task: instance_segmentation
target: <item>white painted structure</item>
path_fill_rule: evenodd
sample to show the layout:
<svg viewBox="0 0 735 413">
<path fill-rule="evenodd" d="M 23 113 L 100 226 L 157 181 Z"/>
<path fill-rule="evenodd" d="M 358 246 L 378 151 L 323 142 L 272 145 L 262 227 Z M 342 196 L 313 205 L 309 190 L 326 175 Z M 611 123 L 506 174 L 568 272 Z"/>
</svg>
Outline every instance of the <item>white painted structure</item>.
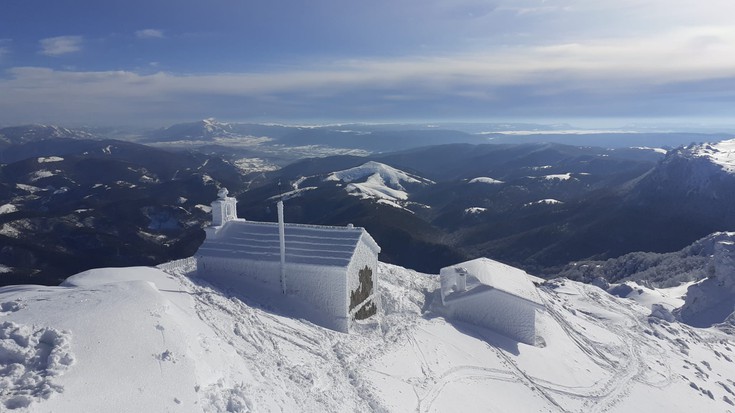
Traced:
<svg viewBox="0 0 735 413">
<path fill-rule="evenodd" d="M 212 204 L 213 224 L 206 228 L 206 239 L 195 255 L 197 262 L 197 275 L 217 285 L 244 292 L 261 291 L 268 293 L 283 293 L 309 305 L 316 311 L 302 316 L 317 324 L 339 331 L 348 332 L 353 321 L 370 317 L 379 311 L 377 265 L 380 248 L 365 229 L 349 225 L 345 227 L 309 225 L 284 223 L 282 205 L 279 206 L 279 223 L 249 221 L 236 217 L 236 198 L 228 197 L 225 189 Z"/>
<path fill-rule="evenodd" d="M 440 272 L 441 286 L 441 296 L 444 312 L 448 317 L 486 327 L 521 342 L 533 345 L 536 337 L 535 314 L 537 310 L 543 310 L 544 306 L 534 284 L 530 280 L 528 274 L 524 271 L 487 258 L 480 258 L 443 268 Z"/>
</svg>

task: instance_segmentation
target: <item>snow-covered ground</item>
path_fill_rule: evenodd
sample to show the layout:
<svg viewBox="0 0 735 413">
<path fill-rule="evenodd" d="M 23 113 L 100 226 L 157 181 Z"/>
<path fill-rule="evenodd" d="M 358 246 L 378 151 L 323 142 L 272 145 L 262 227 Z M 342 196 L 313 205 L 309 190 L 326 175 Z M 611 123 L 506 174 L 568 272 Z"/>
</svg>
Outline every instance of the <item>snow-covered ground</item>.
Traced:
<svg viewBox="0 0 735 413">
<path fill-rule="evenodd" d="M 596 287 L 560 279 L 548 282 L 538 290 L 547 310 L 537 316 L 538 346 L 520 344 L 491 331 L 436 316 L 431 310 L 437 303 L 438 276 L 422 274 L 382 263 L 379 269 L 379 287 L 384 315 L 350 335 L 330 331 L 302 320 L 286 317 L 270 303 L 251 297 L 234 297 L 184 275 L 193 268 L 190 260 L 166 266 L 167 272 L 147 267 L 93 270 L 72 277 L 61 287 L 15 286 L 0 288 L 0 410 L 42 412 L 178 412 L 257 412 L 280 411 L 329 412 L 375 411 L 382 412 L 632 412 L 735 412 L 735 339 L 715 329 L 699 329 L 649 316 L 651 310 L 630 300 L 615 297 Z"/>
</svg>

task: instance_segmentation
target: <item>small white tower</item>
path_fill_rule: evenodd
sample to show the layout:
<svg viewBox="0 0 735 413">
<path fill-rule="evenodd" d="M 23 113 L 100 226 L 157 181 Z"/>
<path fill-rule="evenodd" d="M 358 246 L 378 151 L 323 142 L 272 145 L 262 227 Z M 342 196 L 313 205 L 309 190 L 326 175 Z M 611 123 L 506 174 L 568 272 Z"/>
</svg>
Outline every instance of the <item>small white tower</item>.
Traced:
<svg viewBox="0 0 735 413">
<path fill-rule="evenodd" d="M 236 198 L 227 196 L 229 192 L 225 187 L 219 190 L 217 199 L 211 203 L 212 221 L 211 227 L 205 228 L 208 238 L 216 235 L 218 231 L 226 222 L 237 219 L 237 215 L 236 206 L 237 202 Z"/>
</svg>

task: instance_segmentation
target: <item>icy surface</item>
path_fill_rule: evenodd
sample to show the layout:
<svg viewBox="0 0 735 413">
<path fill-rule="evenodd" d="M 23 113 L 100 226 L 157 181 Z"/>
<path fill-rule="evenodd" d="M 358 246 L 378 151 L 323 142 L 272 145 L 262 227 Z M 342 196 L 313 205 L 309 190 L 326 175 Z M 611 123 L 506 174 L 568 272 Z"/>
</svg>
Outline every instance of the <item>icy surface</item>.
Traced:
<svg viewBox="0 0 735 413">
<path fill-rule="evenodd" d="M 33 397 L 27 407 L 12 404 L 21 391 L 0 387 L 0 410 L 28 412 L 292 412 L 448 412 L 729 412 L 735 399 L 735 339 L 716 330 L 696 328 L 650 316 L 650 309 L 608 294 L 596 287 L 559 279 L 548 283 L 538 290 L 547 310 L 537 318 L 537 332 L 542 344 L 535 347 L 519 343 L 485 329 L 447 320 L 427 311 L 438 298 L 429 293 L 439 287 L 438 277 L 380 264 L 380 297 L 384 312 L 379 326 L 369 326 L 354 334 L 337 333 L 294 318 L 285 317 L 256 300 L 240 300 L 181 275 L 192 268 L 189 264 L 171 264 L 167 273 L 149 268 L 94 270 L 69 281 L 66 287 L 17 286 L 0 288 L 0 324 L 56 331 L 67 339 L 62 352 L 74 357 L 74 362 L 46 380 L 57 389 L 47 397 Z M 18 368 L 33 370 L 33 363 L 22 357 Z"/>
</svg>

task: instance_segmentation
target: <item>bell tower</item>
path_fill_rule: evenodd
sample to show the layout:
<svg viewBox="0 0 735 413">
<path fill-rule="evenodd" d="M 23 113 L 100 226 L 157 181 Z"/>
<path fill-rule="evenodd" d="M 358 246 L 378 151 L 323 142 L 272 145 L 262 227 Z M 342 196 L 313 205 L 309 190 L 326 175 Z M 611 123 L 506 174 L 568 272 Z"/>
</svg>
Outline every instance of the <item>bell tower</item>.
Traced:
<svg viewBox="0 0 735 413">
<path fill-rule="evenodd" d="M 229 191 L 225 188 L 221 188 L 218 193 L 218 199 L 212 202 L 211 206 L 212 210 L 212 226 L 219 227 L 223 225 L 228 221 L 237 219 L 237 215 L 236 206 L 237 202 L 236 198 L 228 196 Z"/>
</svg>

